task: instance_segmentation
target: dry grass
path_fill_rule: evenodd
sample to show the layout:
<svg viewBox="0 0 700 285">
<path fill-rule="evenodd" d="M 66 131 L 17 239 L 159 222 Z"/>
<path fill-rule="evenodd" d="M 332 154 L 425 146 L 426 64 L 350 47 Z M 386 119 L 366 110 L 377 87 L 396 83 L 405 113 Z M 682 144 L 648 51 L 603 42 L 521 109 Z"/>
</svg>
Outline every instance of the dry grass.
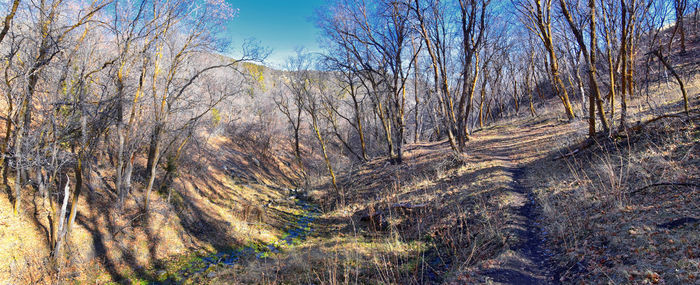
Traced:
<svg viewBox="0 0 700 285">
<path fill-rule="evenodd" d="M 562 150 L 532 165 L 529 174 L 543 209 L 545 224 L 554 248 L 559 253 L 557 260 L 562 267 L 562 278 L 568 282 L 627 284 L 625 283 L 651 283 L 692 284 L 698 282 L 700 255 L 697 247 L 700 243 L 699 224 L 691 221 L 672 228 L 665 227 L 666 223 L 686 218 L 699 219 L 700 157 L 696 154 L 700 143 L 700 130 L 698 126 L 698 74 L 689 83 L 689 94 L 695 94 L 691 103 L 694 108 L 691 120 L 682 115 L 666 118 L 644 126 L 640 131 L 613 141 L 603 140 L 571 157 L 559 159 L 560 155 L 576 148 L 576 144 L 559 144 Z M 633 127 L 664 114 L 676 113 L 682 109 L 679 92 L 672 86 L 659 85 L 655 95 L 648 98 L 636 98 L 631 102 Z M 679 183 L 686 186 L 650 186 L 658 183 Z M 583 134 L 579 134 L 577 140 L 583 140 Z"/>
<path fill-rule="evenodd" d="M 689 284 L 695 282 L 700 271 L 698 223 L 694 222 L 672 228 L 664 228 L 665 223 L 685 218 L 699 218 L 700 208 L 700 174 L 699 170 L 700 159 L 696 151 L 700 144 L 700 130 L 697 125 L 697 119 L 693 122 L 675 119 L 656 123 L 646 128 L 644 132 L 618 142 L 601 144 L 580 153 L 574 158 L 539 165 L 532 173 L 533 177 L 538 177 L 538 194 L 547 219 L 546 225 L 555 245 L 563 254 L 559 260 L 568 271 L 563 277 L 588 282 L 607 280 L 614 283 L 661 282 L 676 284 Z M 681 183 L 687 186 L 664 186 L 643 188 L 658 183 Z M 565 170 L 552 175 L 551 170 L 557 168 Z"/>
<path fill-rule="evenodd" d="M 340 184 L 344 192 L 341 199 L 322 191 L 316 191 L 317 198 L 326 210 L 315 225 L 318 229 L 316 237 L 267 260 L 255 260 L 248 264 L 218 271 L 216 279 L 210 280 L 213 284 L 221 282 L 347 284 L 351 283 L 394 284 L 438 283 L 450 280 L 461 283 L 466 274 L 498 255 L 507 244 L 515 242 L 511 228 L 507 224 L 512 214 L 512 206 L 520 198 L 510 190 L 512 176 L 508 169 L 515 164 L 533 161 L 549 153 L 542 146 L 571 131 L 569 127 L 552 119 L 530 119 L 523 122 L 533 127 L 522 129 L 519 121 L 483 130 L 470 143 L 470 153 L 463 157 L 454 157 L 446 142 L 422 143 L 407 146 L 404 165 L 392 165 L 383 159 L 377 159 L 341 176 Z M 380 222 L 363 221 L 362 217 L 373 213 L 382 213 Z"/>
<path fill-rule="evenodd" d="M 582 120 L 565 123 L 559 109 L 553 108 L 553 113 L 543 113 L 536 118 L 513 118 L 477 132 L 469 143 L 469 152 L 463 157 L 453 157 L 446 142 L 422 143 L 407 146 L 404 165 L 392 165 L 383 159 L 375 159 L 340 176 L 341 198 L 319 188 L 313 195 L 326 211 L 315 225 L 318 230 L 314 238 L 265 260 L 252 260 L 242 265 L 217 270 L 199 281 L 215 284 L 226 282 L 272 284 L 284 283 L 353 284 L 481 283 L 489 281 L 478 272 L 496 265 L 511 252 L 503 250 L 515 240 L 508 220 L 519 197 L 508 190 L 513 178 L 507 169 L 517 165 L 527 170 L 522 185 L 534 190 L 541 205 L 542 220 L 549 246 L 556 254 L 554 259 L 562 267 L 553 269 L 567 281 L 627 283 L 660 282 L 686 284 L 698 281 L 698 223 L 667 229 L 657 226 L 682 217 L 698 217 L 698 188 L 664 187 L 651 189 L 652 193 L 629 195 L 630 191 L 658 182 L 699 183 L 697 146 L 700 135 L 696 124 L 683 119 L 663 120 L 649 126 L 628 140 L 601 143 L 566 159 L 556 159 L 581 144 L 586 136 L 586 122 Z M 635 98 L 630 104 L 630 121 L 634 125 L 664 113 L 680 111 L 679 93 L 668 89 L 659 89 L 653 99 L 664 104 L 650 104 L 648 98 Z M 378 226 L 360 218 L 380 211 L 386 224 Z M 689 94 L 698 94 L 698 79 L 689 83 Z M 414 205 L 416 209 L 401 211 L 395 205 Z M 698 107 L 697 97 L 691 104 Z"/>
<path fill-rule="evenodd" d="M 194 255 L 252 243 L 261 243 L 279 238 L 281 228 L 296 210 L 292 202 L 286 200 L 287 191 L 283 189 L 295 175 L 282 156 L 264 156 L 256 152 L 243 153 L 247 146 L 234 144 L 226 137 L 212 136 L 207 146 L 191 156 L 181 167 L 181 175 L 175 180 L 173 192 L 154 193 L 150 215 L 143 215 L 140 209 L 144 195 L 138 175 L 122 213 L 116 208 L 113 177 L 108 163 L 98 165 L 89 182 L 90 186 L 79 201 L 78 214 L 67 247 L 67 258 L 61 262 L 61 275 L 56 275 L 55 267 L 49 262 L 49 250 L 46 234 L 48 208 L 30 186 L 26 188 L 20 216 L 12 215 L 12 205 L 4 194 L 0 199 L 0 260 L 8 262 L 0 262 L 0 284 L 54 284 L 63 280 L 102 284 L 110 281 L 156 279 L 159 271 L 175 272 Z M 244 205 L 253 205 L 265 211 L 264 221 L 242 216 Z M 268 209 L 261 207 L 270 201 L 274 201 Z M 225 169 L 224 165 L 237 165 L 235 172 L 230 166 Z"/>
</svg>

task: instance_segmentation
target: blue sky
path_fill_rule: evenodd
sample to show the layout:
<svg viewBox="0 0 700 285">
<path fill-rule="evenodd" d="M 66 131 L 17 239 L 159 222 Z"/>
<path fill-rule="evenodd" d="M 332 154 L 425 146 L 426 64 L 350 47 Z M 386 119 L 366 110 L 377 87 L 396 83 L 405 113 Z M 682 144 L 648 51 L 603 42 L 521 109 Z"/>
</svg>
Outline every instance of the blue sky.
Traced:
<svg viewBox="0 0 700 285">
<path fill-rule="evenodd" d="M 318 42 L 318 32 L 314 23 L 314 15 L 317 8 L 323 5 L 324 0 L 225 0 L 235 8 L 239 9 L 238 16 L 230 21 L 226 28 L 225 37 L 230 38 L 234 49 L 233 56 L 237 55 L 235 50 L 240 50 L 240 45 L 244 39 L 253 37 L 260 41 L 263 46 L 267 46 L 273 50 L 267 61 L 268 65 L 279 67 L 283 66 L 287 57 L 295 54 L 294 49 L 298 46 L 303 46 L 312 52 L 319 51 Z"/>
</svg>

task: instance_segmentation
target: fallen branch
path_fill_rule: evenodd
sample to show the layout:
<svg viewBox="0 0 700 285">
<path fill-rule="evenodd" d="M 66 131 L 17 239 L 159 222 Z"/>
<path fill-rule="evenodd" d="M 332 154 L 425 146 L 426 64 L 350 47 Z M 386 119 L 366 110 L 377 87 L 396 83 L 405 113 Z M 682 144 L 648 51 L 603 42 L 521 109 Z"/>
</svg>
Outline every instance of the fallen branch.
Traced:
<svg viewBox="0 0 700 285">
<path fill-rule="evenodd" d="M 700 221 L 700 219 L 689 217 L 683 217 L 669 222 L 657 225 L 657 227 L 669 229 L 673 229 L 684 225 L 690 223 L 695 223 Z"/>
<path fill-rule="evenodd" d="M 572 151 L 562 155 L 552 160 L 556 160 L 568 157 L 573 156 L 579 152 L 582 149 L 578 148 Z"/>
<path fill-rule="evenodd" d="M 636 132 L 640 131 L 641 130 L 649 124 L 650 124 L 659 120 L 669 118 L 682 118 L 684 117 L 676 114 L 668 114 L 666 115 L 662 115 L 658 117 L 649 120 L 643 123 L 639 123 L 633 127 L 632 126 L 629 130 Z"/>
<path fill-rule="evenodd" d="M 611 137 L 622 137 L 621 133 L 626 132 L 628 137 L 632 133 L 637 133 L 639 132 L 648 125 L 652 123 L 663 119 L 672 118 L 678 118 L 682 119 L 687 116 L 682 115 L 683 111 L 679 113 L 662 115 L 651 119 L 645 122 L 639 122 L 634 126 L 621 131 L 616 132 L 615 134 L 611 135 Z M 552 159 L 554 161 L 564 158 L 570 157 L 575 155 L 579 153 L 580 151 L 592 146 L 597 139 L 595 141 L 589 138 L 584 141 L 575 149 Z M 604 133 L 599 133 L 596 138 L 604 138 Z M 697 112 L 699 110 L 690 110 L 691 113 Z M 691 117 L 690 120 L 694 120 L 698 117 Z"/>
<path fill-rule="evenodd" d="M 565 154 L 559 156 L 553 159 L 553 161 L 555 161 L 564 158 L 570 157 L 575 155 L 581 151 L 593 145 L 594 145 L 595 140 L 589 138 L 585 140 L 578 146 L 578 147 L 571 151 Z"/>
<path fill-rule="evenodd" d="M 663 182 L 659 182 L 661 183 L 657 183 L 651 184 L 630 192 L 630 196 L 640 192 L 653 187 L 664 186 L 673 186 L 694 187 L 700 187 L 700 184 L 688 183 L 681 183 Z"/>
<path fill-rule="evenodd" d="M 112 234 L 113 238 L 114 237 L 124 230 L 132 226 L 131 224 L 136 220 L 142 216 L 144 215 L 144 213 L 140 213 L 128 221 L 127 222 L 126 224 Z"/>
<path fill-rule="evenodd" d="M 426 207 L 428 205 L 424 204 L 419 204 L 401 203 L 395 203 L 389 208 L 394 209 L 408 210 L 417 209 L 421 209 Z"/>
</svg>

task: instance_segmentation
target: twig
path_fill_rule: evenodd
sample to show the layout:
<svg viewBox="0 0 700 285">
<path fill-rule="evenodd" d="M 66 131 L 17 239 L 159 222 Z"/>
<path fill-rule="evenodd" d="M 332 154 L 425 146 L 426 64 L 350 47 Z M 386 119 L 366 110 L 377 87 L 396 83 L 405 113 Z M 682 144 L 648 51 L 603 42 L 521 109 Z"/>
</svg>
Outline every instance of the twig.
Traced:
<svg viewBox="0 0 700 285">
<path fill-rule="evenodd" d="M 555 161 L 564 158 L 570 157 L 575 155 L 581 151 L 593 145 L 594 140 L 589 138 L 585 140 L 576 148 L 574 150 L 567 153 L 559 156 L 551 160 Z"/>
<path fill-rule="evenodd" d="M 630 192 L 630 195 L 633 195 L 637 193 L 645 190 L 652 187 L 665 186 L 674 186 L 695 187 L 700 187 L 700 184 L 688 183 L 683 183 L 663 182 L 659 182 L 661 183 L 657 183 L 651 184 Z"/>
<path fill-rule="evenodd" d="M 578 148 L 574 150 L 565 154 L 561 155 L 558 157 L 553 160 L 556 160 L 561 159 L 567 157 L 573 156 L 574 155 L 580 151 L 580 148 Z"/>
<path fill-rule="evenodd" d="M 122 227 L 116 231 L 115 232 L 112 236 L 115 236 L 121 232 L 125 229 L 131 226 L 131 223 L 140 217 L 144 215 L 144 213 L 140 213 L 135 216 L 135 217 L 130 220 Z"/>
<path fill-rule="evenodd" d="M 630 130 L 637 132 L 644 128 L 647 125 L 659 120 L 667 118 L 683 118 L 682 116 L 675 114 L 668 114 L 666 115 L 662 115 L 658 117 L 651 119 L 643 123 L 641 123 L 635 126 L 630 128 Z"/>
</svg>

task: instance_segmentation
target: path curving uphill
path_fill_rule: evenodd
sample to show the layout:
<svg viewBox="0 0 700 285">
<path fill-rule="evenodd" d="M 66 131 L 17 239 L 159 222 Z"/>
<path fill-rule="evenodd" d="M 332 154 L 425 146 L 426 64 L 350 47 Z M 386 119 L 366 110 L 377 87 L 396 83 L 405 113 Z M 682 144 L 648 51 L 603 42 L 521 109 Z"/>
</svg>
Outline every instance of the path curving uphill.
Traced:
<svg viewBox="0 0 700 285">
<path fill-rule="evenodd" d="M 546 234 L 540 226 L 540 214 L 538 205 L 531 190 L 523 185 L 521 181 L 526 173 L 523 167 L 517 165 L 506 168 L 511 178 L 510 189 L 515 197 L 515 201 L 511 207 L 512 213 L 507 223 L 513 240 L 505 251 L 497 259 L 497 266 L 491 268 L 483 269 L 480 274 L 486 276 L 493 282 L 505 284 L 559 284 L 554 267 L 550 259 L 551 251 L 546 248 Z"/>
<path fill-rule="evenodd" d="M 534 120 L 523 125 L 505 125 L 496 130 L 485 131 L 484 138 L 472 143 L 472 153 L 477 154 L 482 161 L 490 161 L 497 165 L 504 177 L 501 187 L 508 201 L 502 209 L 506 212 L 505 230 L 507 237 L 506 245 L 495 257 L 481 262 L 471 272 L 474 281 L 501 284 L 560 284 L 561 269 L 554 261 L 554 253 L 549 247 L 547 235 L 542 226 L 543 215 L 541 206 L 538 202 L 528 180 L 535 177 L 529 177 L 529 168 L 552 155 L 552 147 L 571 132 L 570 127 L 556 121 L 548 120 L 542 121 Z"/>
</svg>

